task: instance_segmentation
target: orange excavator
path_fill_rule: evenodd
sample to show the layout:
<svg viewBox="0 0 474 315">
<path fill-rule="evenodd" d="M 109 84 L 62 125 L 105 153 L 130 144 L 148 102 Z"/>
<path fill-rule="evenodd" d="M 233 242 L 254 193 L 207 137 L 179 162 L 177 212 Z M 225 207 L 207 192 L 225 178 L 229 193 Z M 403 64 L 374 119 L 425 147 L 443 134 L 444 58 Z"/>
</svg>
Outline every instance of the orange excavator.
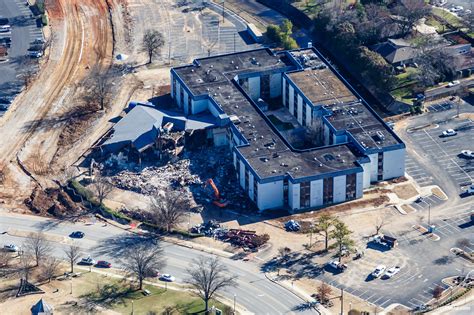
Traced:
<svg viewBox="0 0 474 315">
<path fill-rule="evenodd" d="M 212 189 L 214 201 L 213 200 L 213 204 L 221 208 L 225 207 L 227 206 L 229 202 L 226 200 L 222 198 L 221 199 L 220 193 L 217 187 L 212 179 L 208 179 L 205 183 L 205 188 L 209 189 L 210 188 Z"/>
</svg>

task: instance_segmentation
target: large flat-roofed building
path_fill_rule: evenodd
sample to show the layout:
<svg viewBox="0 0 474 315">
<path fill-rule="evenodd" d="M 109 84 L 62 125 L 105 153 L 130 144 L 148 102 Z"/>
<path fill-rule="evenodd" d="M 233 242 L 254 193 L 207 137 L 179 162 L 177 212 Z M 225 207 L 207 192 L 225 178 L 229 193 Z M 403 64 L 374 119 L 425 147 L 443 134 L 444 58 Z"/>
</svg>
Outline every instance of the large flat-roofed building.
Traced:
<svg viewBox="0 0 474 315">
<path fill-rule="evenodd" d="M 226 145 L 232 150 L 235 170 L 240 185 L 260 210 L 283 208 L 293 211 L 322 207 L 362 197 L 363 189 L 369 187 L 371 183 L 403 176 L 404 172 L 405 145 L 383 121 L 356 93 L 352 88 L 327 62 L 316 50 L 310 48 L 292 51 L 274 52 L 267 48 L 198 59 L 190 65 L 173 68 L 171 72 L 171 96 L 186 115 L 193 115 L 208 111 L 216 118 L 216 127 L 206 134 L 216 146 Z M 299 129 L 312 130 L 316 137 L 320 138 L 319 145 L 307 147 L 297 147 L 267 113 L 278 107 L 290 115 Z"/>
</svg>

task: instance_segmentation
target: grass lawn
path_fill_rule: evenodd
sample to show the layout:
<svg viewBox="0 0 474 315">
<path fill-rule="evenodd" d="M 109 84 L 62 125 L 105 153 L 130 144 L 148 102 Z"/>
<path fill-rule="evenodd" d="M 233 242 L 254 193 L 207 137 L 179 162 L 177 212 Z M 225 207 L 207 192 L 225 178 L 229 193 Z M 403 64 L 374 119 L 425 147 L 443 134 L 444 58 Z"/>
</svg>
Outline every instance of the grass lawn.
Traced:
<svg viewBox="0 0 474 315">
<path fill-rule="evenodd" d="M 166 289 L 149 285 L 144 286 L 151 294 L 146 296 L 140 291 L 130 288 L 129 282 L 118 279 L 109 279 L 107 282 L 101 281 L 100 285 L 91 281 L 92 287 L 87 288 L 80 298 L 90 303 L 101 305 L 102 307 L 113 310 L 122 314 L 130 314 L 132 310 L 132 300 L 135 314 L 147 314 L 153 312 L 159 314 L 164 310 L 168 308 L 174 311 L 169 314 L 199 314 L 203 313 L 204 307 L 204 302 L 199 298 L 190 292 Z M 210 306 L 215 306 L 225 312 L 229 311 L 229 307 L 217 301 L 214 300 L 210 302 Z"/>
<path fill-rule="evenodd" d="M 455 27 L 461 27 L 463 26 L 460 19 L 458 17 L 447 11 L 439 8 L 432 8 L 432 13 L 437 16 L 444 20 L 450 24 Z"/>
<path fill-rule="evenodd" d="M 448 30 L 448 28 L 447 26 L 443 24 L 432 16 L 431 16 L 426 19 L 425 24 L 429 26 L 435 27 L 437 32 L 439 33 L 443 33 Z"/>
<path fill-rule="evenodd" d="M 390 93 L 395 99 L 399 101 L 407 104 L 412 105 L 413 103 L 412 91 L 411 86 L 409 86 L 407 87 L 399 88 L 391 91 Z"/>
<path fill-rule="evenodd" d="M 403 86 L 415 83 L 417 81 L 415 81 L 411 79 L 411 75 L 417 71 L 417 69 L 412 67 L 407 67 L 404 72 L 397 75 L 394 77 L 397 79 L 396 88 L 403 87 Z"/>
</svg>

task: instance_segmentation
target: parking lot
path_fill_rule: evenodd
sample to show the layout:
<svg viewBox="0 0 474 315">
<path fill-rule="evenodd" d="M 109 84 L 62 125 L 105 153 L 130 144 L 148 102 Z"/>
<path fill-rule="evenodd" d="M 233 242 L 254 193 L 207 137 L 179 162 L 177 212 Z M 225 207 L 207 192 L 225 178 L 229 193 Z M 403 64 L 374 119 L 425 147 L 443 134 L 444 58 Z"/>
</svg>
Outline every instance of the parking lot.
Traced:
<svg viewBox="0 0 474 315">
<path fill-rule="evenodd" d="M 0 33 L 0 38 L 11 38 L 11 47 L 8 48 L 8 61 L 0 63 L 0 93 L 0 97 L 9 96 L 14 96 L 22 90 L 23 83 L 19 77 L 21 72 L 25 68 L 25 63 L 30 58 L 26 57 L 31 42 L 38 38 L 43 38 L 42 29 L 37 27 L 36 20 L 30 17 L 32 13 L 23 0 L 0 0 L 0 16 L 8 19 L 11 26 L 11 32 Z M 36 64 L 29 64 L 29 67 L 37 68 Z M 4 112 L 0 110 L 0 116 Z"/>
<path fill-rule="evenodd" d="M 437 196 L 432 194 L 432 195 L 422 197 L 409 205 L 418 211 L 429 210 L 429 207 L 434 208 L 442 204 L 444 201 Z"/>
<path fill-rule="evenodd" d="M 474 160 L 461 156 L 460 154 L 462 150 L 474 150 L 473 146 L 474 142 L 474 122 L 468 119 L 462 119 L 458 120 L 448 119 L 431 126 L 408 132 L 410 139 L 417 147 L 415 148 L 417 152 L 429 158 L 432 163 L 438 167 L 439 171 L 444 172 L 449 178 L 458 187 L 459 193 L 466 186 L 473 182 Z M 413 155 L 408 154 L 406 162 L 406 172 L 411 176 L 422 186 L 434 184 L 432 175 L 414 159 Z M 442 132 L 448 129 L 454 129 L 458 134 L 450 137 L 443 137 Z M 432 110 L 444 110 L 438 107 Z"/>
<path fill-rule="evenodd" d="M 358 260 L 348 262 L 348 268 L 342 273 L 334 273 L 326 267 L 318 278 L 337 288 L 366 300 L 381 307 L 386 307 L 393 303 L 401 303 L 410 308 L 414 308 L 431 300 L 433 296 L 433 291 L 436 286 L 447 288 L 442 279 L 453 276 L 465 274 L 470 270 L 470 263 L 450 252 L 451 248 L 456 246 L 457 240 L 461 238 L 469 238 L 474 245 L 474 226 L 470 219 L 470 211 L 474 209 L 474 204 L 459 206 L 463 209 L 457 209 L 464 214 L 433 220 L 432 224 L 436 225 L 436 230 L 441 239 L 437 241 L 431 240 L 413 228 L 407 227 L 407 229 L 394 234 L 383 232 L 387 235 L 397 238 L 398 246 L 390 250 L 378 245 L 367 244 L 364 257 Z M 375 279 L 369 275 L 380 263 L 389 268 L 395 266 L 401 267 L 401 271 L 390 279 L 379 278 Z M 363 247 L 365 243 L 359 242 L 359 248 Z"/>
</svg>

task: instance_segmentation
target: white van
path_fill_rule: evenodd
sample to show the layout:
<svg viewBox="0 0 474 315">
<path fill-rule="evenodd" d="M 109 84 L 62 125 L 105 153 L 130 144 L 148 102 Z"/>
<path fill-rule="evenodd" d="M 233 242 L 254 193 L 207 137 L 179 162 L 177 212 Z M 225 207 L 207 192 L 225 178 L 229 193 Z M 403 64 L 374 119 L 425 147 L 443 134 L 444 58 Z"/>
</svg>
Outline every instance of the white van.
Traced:
<svg viewBox="0 0 474 315">
<path fill-rule="evenodd" d="M 9 25 L 1 25 L 0 28 L 0 32 L 10 32 L 11 28 L 11 26 Z"/>
</svg>

